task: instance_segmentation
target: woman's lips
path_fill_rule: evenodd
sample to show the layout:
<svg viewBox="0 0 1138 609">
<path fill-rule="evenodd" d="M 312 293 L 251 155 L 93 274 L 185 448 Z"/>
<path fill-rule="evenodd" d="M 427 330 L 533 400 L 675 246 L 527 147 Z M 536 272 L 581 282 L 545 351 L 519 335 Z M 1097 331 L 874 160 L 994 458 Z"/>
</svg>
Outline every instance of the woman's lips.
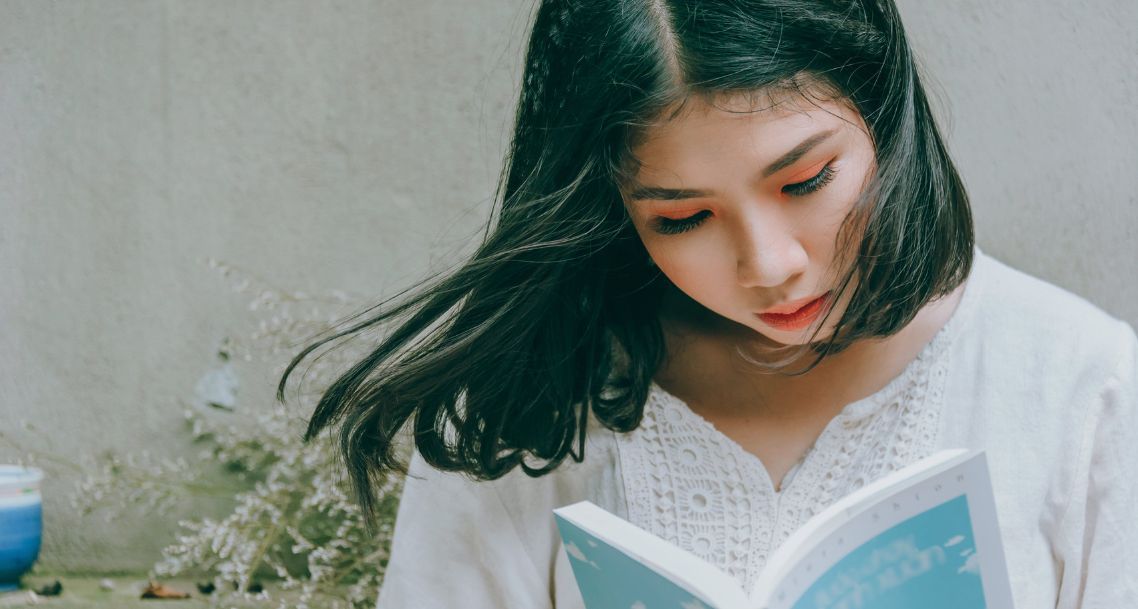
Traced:
<svg viewBox="0 0 1138 609">
<path fill-rule="evenodd" d="M 807 327 L 817 319 L 829 306 L 831 293 L 827 292 L 821 296 L 807 302 L 791 312 L 785 313 L 755 313 L 761 320 L 768 325 L 781 330 L 799 330 Z"/>
</svg>

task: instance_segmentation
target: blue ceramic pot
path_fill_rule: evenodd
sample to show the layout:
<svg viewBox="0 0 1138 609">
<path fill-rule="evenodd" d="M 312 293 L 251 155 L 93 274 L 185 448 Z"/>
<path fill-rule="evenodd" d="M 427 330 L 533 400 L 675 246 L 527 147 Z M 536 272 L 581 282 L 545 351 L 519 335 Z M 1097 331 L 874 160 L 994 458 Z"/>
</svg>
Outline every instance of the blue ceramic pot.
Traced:
<svg viewBox="0 0 1138 609">
<path fill-rule="evenodd" d="M 16 589 L 19 583 L 19 578 L 32 567 L 40 551 L 42 531 L 42 498 L 40 489 L 43 473 L 38 469 L 7 465 L 0 465 L 0 592 Z"/>
</svg>

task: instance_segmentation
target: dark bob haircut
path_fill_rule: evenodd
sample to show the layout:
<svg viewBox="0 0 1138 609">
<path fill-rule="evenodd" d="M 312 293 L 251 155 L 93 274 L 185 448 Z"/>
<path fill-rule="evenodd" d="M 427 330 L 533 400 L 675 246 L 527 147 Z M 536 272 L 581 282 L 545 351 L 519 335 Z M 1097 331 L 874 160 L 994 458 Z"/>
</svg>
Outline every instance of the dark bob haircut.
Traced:
<svg viewBox="0 0 1138 609">
<path fill-rule="evenodd" d="M 624 208 L 621 187 L 636 169 L 632 151 L 645 130 L 686 99 L 790 91 L 805 96 L 821 90 L 855 107 L 868 126 L 877 163 L 845 225 L 858 228 L 840 290 L 852 289 L 851 301 L 828 342 L 808 345 L 820 359 L 864 338 L 889 336 L 900 330 L 928 303 L 962 284 L 972 265 L 973 229 L 966 192 L 939 135 L 893 0 L 552 0 L 540 2 L 530 37 L 513 135 L 483 242 L 468 261 L 350 319 L 297 355 L 281 378 L 277 396 L 282 400 L 290 372 L 318 347 L 367 330 L 383 330 L 378 346 L 326 388 L 308 424 L 307 439 L 338 423 L 340 443 L 359 502 L 367 514 L 374 510 L 373 488 L 379 474 L 406 468 L 395 449 L 400 431 L 412 431 L 415 447 L 432 467 L 485 479 L 496 479 L 520 465 L 530 477 L 549 473 L 569 456 L 582 461 L 589 412 L 610 429 L 624 433 L 639 425 L 650 385 L 665 356 L 664 334 L 656 311 L 669 281 L 652 266 Z"/>
</svg>

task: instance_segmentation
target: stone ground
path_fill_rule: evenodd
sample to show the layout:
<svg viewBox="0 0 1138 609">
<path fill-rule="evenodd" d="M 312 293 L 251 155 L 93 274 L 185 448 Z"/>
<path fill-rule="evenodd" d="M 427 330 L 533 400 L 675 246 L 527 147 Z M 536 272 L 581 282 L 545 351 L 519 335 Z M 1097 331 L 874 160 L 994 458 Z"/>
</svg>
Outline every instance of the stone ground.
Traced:
<svg viewBox="0 0 1138 609">
<path fill-rule="evenodd" d="M 140 595 L 147 585 L 146 577 L 86 577 L 39 575 L 32 577 L 25 577 L 23 583 L 24 588 L 16 592 L 0 593 L 0 608 L 34 606 L 56 609 L 96 609 L 105 607 L 119 609 L 200 609 L 210 606 L 208 598 L 198 594 L 193 582 L 186 580 L 175 580 L 162 583 L 179 590 L 189 592 L 194 596 L 188 600 L 152 599 L 141 600 Z M 42 596 L 34 594 L 33 590 L 52 584 L 58 580 L 62 585 L 62 593 L 58 596 Z M 107 579 L 115 586 L 110 590 L 101 589 L 100 581 Z"/>
<path fill-rule="evenodd" d="M 161 584 L 177 590 L 190 593 L 193 597 L 184 600 L 162 599 L 140 599 L 141 594 L 148 584 L 145 576 L 127 576 L 109 577 L 38 574 L 24 577 L 22 590 L 0 594 L 0 608 L 36 606 L 51 609 L 202 609 L 211 607 L 210 597 L 198 593 L 193 579 L 179 579 L 163 580 Z M 280 601 L 270 583 L 267 589 L 273 600 L 243 602 L 235 607 L 239 609 L 275 609 Z M 31 592 L 58 581 L 62 583 L 62 593 L 58 596 L 38 596 Z M 108 590 L 102 588 L 100 584 L 105 578 L 114 586 Z M 315 603 L 312 607 L 323 606 Z M 234 606 L 227 602 L 226 607 Z"/>
</svg>

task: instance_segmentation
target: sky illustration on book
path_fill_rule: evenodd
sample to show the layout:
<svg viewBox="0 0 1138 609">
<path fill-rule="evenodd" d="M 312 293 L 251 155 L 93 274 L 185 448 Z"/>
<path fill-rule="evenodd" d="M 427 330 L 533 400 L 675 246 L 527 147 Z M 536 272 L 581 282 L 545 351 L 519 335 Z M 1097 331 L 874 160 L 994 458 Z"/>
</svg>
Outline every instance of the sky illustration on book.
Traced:
<svg viewBox="0 0 1138 609">
<path fill-rule="evenodd" d="M 586 607 L 590 609 L 720 609 L 700 601 L 696 596 L 632 558 L 601 541 L 562 518 L 556 517 L 557 523 Z"/>
<path fill-rule="evenodd" d="M 982 609 L 986 607 L 966 496 L 962 495 L 903 521 L 871 539 L 840 560 L 808 588 L 793 605 L 793 609 L 905 609 L 916 607 L 927 609 Z"/>
</svg>

